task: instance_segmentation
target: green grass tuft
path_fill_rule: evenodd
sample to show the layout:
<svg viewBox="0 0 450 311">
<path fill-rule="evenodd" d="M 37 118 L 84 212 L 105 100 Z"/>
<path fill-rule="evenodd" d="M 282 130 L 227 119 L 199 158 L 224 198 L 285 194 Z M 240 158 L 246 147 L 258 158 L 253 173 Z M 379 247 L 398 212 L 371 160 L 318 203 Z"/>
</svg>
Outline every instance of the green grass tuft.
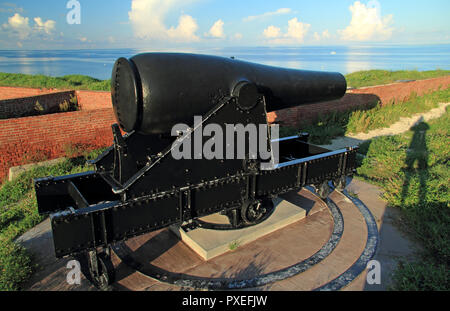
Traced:
<svg viewBox="0 0 450 311">
<path fill-rule="evenodd" d="M 448 291 L 450 287 L 450 279 L 447 265 L 436 263 L 430 260 L 425 259 L 421 262 L 408 262 L 400 261 L 397 272 L 393 275 L 393 285 L 388 289 L 398 291 Z"/>
<path fill-rule="evenodd" d="M 236 250 L 241 244 L 241 242 L 237 240 L 234 241 L 233 240 L 230 244 L 229 242 L 229 249 L 232 251 Z"/>
<path fill-rule="evenodd" d="M 41 75 L 14 74 L 12 73 L 0 73 L 0 86 L 26 87 L 35 88 L 51 88 L 64 89 L 87 90 L 110 91 L 110 80 L 100 80 L 88 76 L 78 75 L 68 75 L 61 77 L 52 77 Z"/>
</svg>

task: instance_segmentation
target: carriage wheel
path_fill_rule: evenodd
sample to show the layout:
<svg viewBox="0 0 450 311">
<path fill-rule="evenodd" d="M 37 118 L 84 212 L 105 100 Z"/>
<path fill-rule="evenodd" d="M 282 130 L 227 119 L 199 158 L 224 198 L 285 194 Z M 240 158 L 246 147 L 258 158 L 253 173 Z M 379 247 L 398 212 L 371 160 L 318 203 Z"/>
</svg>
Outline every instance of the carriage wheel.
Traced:
<svg viewBox="0 0 450 311">
<path fill-rule="evenodd" d="M 242 208 L 241 209 L 241 216 L 244 221 L 248 224 L 254 224 L 258 222 L 259 220 L 263 219 L 266 214 L 271 212 L 274 207 L 273 203 L 271 199 L 265 199 L 265 200 L 253 202 L 248 204 L 244 204 Z"/>
<path fill-rule="evenodd" d="M 96 255 L 96 251 L 88 251 L 88 265 L 89 271 L 91 278 L 92 283 L 100 290 L 107 290 L 109 286 L 113 282 L 114 278 L 114 268 L 110 259 L 110 257 L 106 252 L 102 252 Z"/>
<path fill-rule="evenodd" d="M 339 191 L 343 191 L 345 188 L 347 184 L 346 180 L 346 176 L 340 176 L 340 177 L 333 179 L 333 181 L 332 182 L 334 187 Z"/>
</svg>

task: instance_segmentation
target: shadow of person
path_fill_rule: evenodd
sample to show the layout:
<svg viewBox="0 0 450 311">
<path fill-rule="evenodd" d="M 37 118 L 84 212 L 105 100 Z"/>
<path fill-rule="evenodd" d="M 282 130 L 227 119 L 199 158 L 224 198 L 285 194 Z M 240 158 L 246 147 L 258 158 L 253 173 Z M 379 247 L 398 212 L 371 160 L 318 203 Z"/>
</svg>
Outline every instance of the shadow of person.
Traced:
<svg viewBox="0 0 450 311">
<path fill-rule="evenodd" d="M 426 185 L 428 177 L 428 150 L 426 140 L 426 133 L 430 126 L 421 119 L 418 124 L 413 127 L 412 129 L 414 133 L 408 149 L 407 149 L 405 162 L 406 166 L 403 170 L 405 175 L 405 178 L 403 184 L 401 196 L 401 206 L 404 206 L 409 190 L 411 183 L 411 179 L 417 176 L 419 180 L 418 201 L 418 205 L 422 205 L 426 200 Z"/>
</svg>

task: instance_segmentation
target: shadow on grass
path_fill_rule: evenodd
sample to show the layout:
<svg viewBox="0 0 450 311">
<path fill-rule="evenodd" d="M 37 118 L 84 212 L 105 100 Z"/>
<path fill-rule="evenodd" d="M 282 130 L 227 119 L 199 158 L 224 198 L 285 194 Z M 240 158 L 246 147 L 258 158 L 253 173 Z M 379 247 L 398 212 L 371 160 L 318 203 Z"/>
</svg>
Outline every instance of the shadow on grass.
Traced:
<svg viewBox="0 0 450 311">
<path fill-rule="evenodd" d="M 430 128 L 427 124 L 423 122 L 413 128 L 412 129 L 414 133 L 411 142 L 407 151 L 405 163 L 406 167 L 404 168 L 405 178 L 403 184 L 401 198 L 401 205 L 405 205 L 405 200 L 408 194 L 410 184 L 412 176 L 418 175 L 420 184 L 419 189 L 419 198 L 418 205 L 421 206 L 426 202 L 426 189 L 427 179 L 429 178 L 428 167 L 428 150 L 426 140 L 426 133 Z"/>
</svg>

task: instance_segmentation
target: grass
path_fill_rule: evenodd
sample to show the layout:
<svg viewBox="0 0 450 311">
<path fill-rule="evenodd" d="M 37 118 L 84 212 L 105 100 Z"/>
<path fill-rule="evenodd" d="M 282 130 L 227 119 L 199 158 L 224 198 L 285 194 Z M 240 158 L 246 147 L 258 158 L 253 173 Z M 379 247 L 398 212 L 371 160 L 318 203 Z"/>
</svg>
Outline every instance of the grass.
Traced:
<svg viewBox="0 0 450 311">
<path fill-rule="evenodd" d="M 37 205 L 32 180 L 35 178 L 43 177 L 51 175 L 56 176 L 78 173 L 92 169 L 92 167 L 86 164 L 86 160 L 93 159 L 97 157 L 102 150 L 97 150 L 86 154 L 82 157 L 69 159 L 59 164 L 47 167 L 37 167 L 21 175 L 12 182 L 6 181 L 0 189 L 0 291 L 7 290 L 19 290 L 24 282 L 28 279 L 33 270 L 33 265 L 29 252 L 13 241 L 19 236 L 42 221 L 44 219 L 37 212 Z"/>
<path fill-rule="evenodd" d="M 78 75 L 68 75 L 61 77 L 52 77 L 41 75 L 15 74 L 10 73 L 0 73 L 0 86 L 28 87 L 33 88 L 48 88 L 86 90 L 109 91 L 111 80 L 99 80 L 88 76 Z"/>
<path fill-rule="evenodd" d="M 356 88 L 378 85 L 394 83 L 395 81 L 402 80 L 420 80 L 433 78 L 445 76 L 450 75 L 450 70 L 437 70 L 427 71 L 396 71 L 376 70 L 362 71 L 356 72 L 346 75 L 347 82 L 348 86 Z"/>
<path fill-rule="evenodd" d="M 438 107 L 438 103 L 450 102 L 450 88 L 442 90 L 439 90 L 420 96 L 413 94 L 407 100 L 402 103 L 390 103 L 382 106 L 378 104 L 373 108 L 365 110 L 351 110 L 340 112 L 335 112 L 321 115 L 313 122 L 302 127 L 301 131 L 310 133 L 310 142 L 317 144 L 329 144 L 333 138 L 345 135 L 371 131 L 376 129 L 388 127 L 398 121 L 403 117 L 409 117 L 417 113 L 424 113 L 434 108 Z M 281 137 L 295 134 L 300 130 L 289 127 L 281 127 L 280 134 Z"/>
<path fill-rule="evenodd" d="M 64 99 L 63 103 L 59 104 L 59 108 L 60 112 L 78 111 L 78 101 L 76 96 L 74 96 L 70 95 L 70 97 L 69 101 L 65 100 Z"/>
<path fill-rule="evenodd" d="M 110 91 L 110 80 L 99 80 L 88 76 L 78 75 L 68 75 L 61 77 L 52 77 L 40 75 L 14 74 L 10 73 L 0 73 L 0 86 L 13 86 L 20 87 L 43 88 L 74 89 Z M 384 84 L 392 83 L 398 80 L 415 80 L 426 79 L 450 75 L 450 70 L 438 70 L 429 71 L 392 71 L 378 70 L 360 71 L 346 75 L 348 85 L 356 88 Z"/>
<path fill-rule="evenodd" d="M 362 150 L 366 155 L 357 171 L 358 176 L 383 188 L 385 198 L 390 206 L 400 209 L 402 213 L 402 226 L 407 231 L 418 241 L 423 245 L 424 252 L 419 259 L 413 262 L 400 262 L 393 278 L 392 290 L 450 290 L 450 193 L 449 188 L 450 172 L 449 168 L 450 150 L 450 110 L 447 110 L 444 116 L 429 123 L 421 123 L 408 132 L 400 135 L 380 137 L 366 143 Z"/>
<path fill-rule="evenodd" d="M 236 250 L 241 244 L 241 242 L 237 240 L 234 241 L 233 240 L 230 244 L 229 242 L 229 249 L 232 251 Z"/>
</svg>

